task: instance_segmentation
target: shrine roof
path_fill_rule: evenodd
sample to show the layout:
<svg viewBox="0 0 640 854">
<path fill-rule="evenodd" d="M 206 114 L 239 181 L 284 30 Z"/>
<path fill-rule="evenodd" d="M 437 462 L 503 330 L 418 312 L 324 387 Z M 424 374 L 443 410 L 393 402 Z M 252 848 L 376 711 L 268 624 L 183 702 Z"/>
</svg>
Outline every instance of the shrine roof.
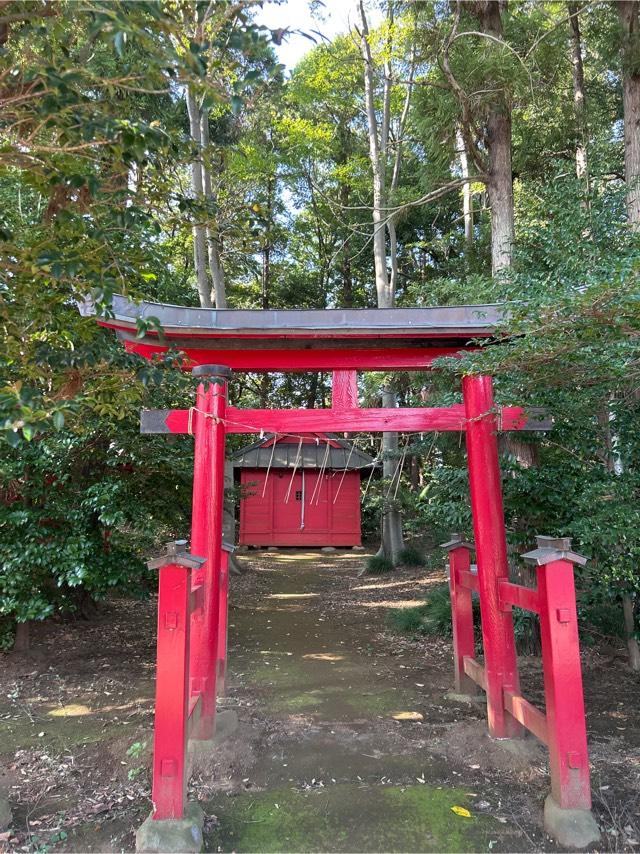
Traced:
<svg viewBox="0 0 640 854">
<path fill-rule="evenodd" d="M 475 347 L 474 339 L 493 337 L 504 320 L 505 307 L 497 304 L 380 309 L 271 309 L 260 310 L 207 309 L 148 302 L 135 303 L 122 296 L 114 296 L 112 304 L 113 317 L 97 317 L 97 323 L 114 330 L 127 349 L 149 358 L 170 348 L 185 352 L 190 364 L 222 363 L 238 370 L 317 370 L 357 368 L 364 370 L 391 369 L 418 369 L 429 366 L 435 358 Z M 152 325 L 139 336 L 138 319 L 158 321 L 162 335 Z M 83 306 L 82 313 L 93 314 L 92 306 Z M 304 352 L 300 362 L 296 355 Z"/>
<path fill-rule="evenodd" d="M 374 463 L 374 458 L 334 434 L 316 434 L 321 441 L 314 441 L 315 436 L 311 434 L 304 442 L 299 442 L 294 436 L 277 439 L 276 448 L 272 447 L 275 434 L 269 434 L 263 439 L 239 450 L 232 455 L 234 468 L 268 469 L 293 468 L 340 470 L 355 470 L 371 467 Z"/>
<path fill-rule="evenodd" d="M 114 318 L 99 320 L 103 325 L 116 329 L 135 330 L 137 318 L 156 317 L 167 335 L 179 334 L 183 338 L 197 335 L 234 337 L 248 334 L 323 334 L 338 338 L 369 333 L 387 336 L 410 333 L 420 336 L 447 335 L 464 336 L 484 336 L 493 334 L 504 315 L 504 307 L 496 304 L 442 306 L 421 308 L 365 309 L 267 309 L 261 310 L 207 309 L 149 302 L 135 303 L 122 296 L 114 296 L 112 304 Z"/>
</svg>

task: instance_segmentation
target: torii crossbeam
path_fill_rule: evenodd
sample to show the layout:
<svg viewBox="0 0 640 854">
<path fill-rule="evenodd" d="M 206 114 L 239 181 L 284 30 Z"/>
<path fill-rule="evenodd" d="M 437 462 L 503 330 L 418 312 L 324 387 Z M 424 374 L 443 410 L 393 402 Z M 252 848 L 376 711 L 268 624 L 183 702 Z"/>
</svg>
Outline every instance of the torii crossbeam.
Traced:
<svg viewBox="0 0 640 854">
<path fill-rule="evenodd" d="M 519 737 L 527 727 L 537 734 L 543 733 L 540 715 L 521 696 L 511 609 L 523 596 L 510 583 L 497 440 L 499 431 L 548 429 L 552 424 L 542 413 L 517 406 L 495 407 L 490 376 L 465 376 L 462 382 L 463 404 L 441 407 L 364 409 L 358 406 L 357 371 L 430 370 L 436 359 L 479 347 L 479 339 L 497 343 L 504 320 L 504 308 L 493 305 L 384 310 L 244 311 L 187 308 L 147 303 L 136 305 L 116 296 L 112 318 L 97 321 L 115 330 L 127 349 L 149 359 L 173 349 L 185 354 L 184 366 L 200 378 L 194 408 L 142 411 L 141 430 L 145 433 L 192 433 L 195 441 L 191 552 L 206 559 L 202 567 L 192 555 L 167 561 L 160 582 L 158 651 L 180 649 L 176 659 L 185 694 L 178 703 L 180 723 L 174 739 L 166 736 L 172 722 L 159 716 L 176 690 L 176 679 L 161 659 L 158 665 L 152 823 L 182 820 L 186 804 L 186 738 L 210 740 L 214 732 L 218 673 L 224 673 L 226 610 L 225 558 L 222 543 L 225 435 L 229 433 L 396 432 L 459 431 L 465 433 L 477 564 L 475 582 L 467 570 L 459 577 L 479 592 L 485 664 L 456 649 L 456 683 L 465 674 L 486 689 L 489 734 L 497 738 Z M 577 643 L 575 608 L 562 607 L 562 631 L 571 632 L 573 708 L 569 724 L 556 715 L 555 699 L 544 723 L 552 756 L 553 802 L 562 815 L 558 822 L 573 821 L 578 814 L 591 818 L 588 762 Z M 227 383 L 233 371 L 321 371 L 333 372 L 332 407 L 312 410 L 243 409 L 227 406 Z M 551 698 L 563 690 L 553 668 L 544 677 Z M 197 604 L 185 594 L 188 589 L 199 591 Z M 562 590 L 575 598 L 566 581 Z"/>
</svg>

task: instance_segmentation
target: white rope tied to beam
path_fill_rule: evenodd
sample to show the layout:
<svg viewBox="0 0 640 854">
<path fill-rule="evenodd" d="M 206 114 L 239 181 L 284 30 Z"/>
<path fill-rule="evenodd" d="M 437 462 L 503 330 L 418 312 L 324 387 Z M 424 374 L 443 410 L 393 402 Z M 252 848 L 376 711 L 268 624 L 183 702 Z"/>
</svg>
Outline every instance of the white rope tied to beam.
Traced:
<svg viewBox="0 0 640 854">
<path fill-rule="evenodd" d="M 346 474 L 348 470 L 350 461 L 355 447 L 355 441 L 351 446 L 344 470 L 333 500 L 334 506 L 340 493 Z"/>
<path fill-rule="evenodd" d="M 295 476 L 301 457 L 301 452 L 303 440 L 303 437 L 300 437 L 297 453 L 291 478 L 287 492 L 285 498 L 285 503 L 288 504 Z"/>
<path fill-rule="evenodd" d="M 320 467 L 310 502 L 310 506 L 312 506 L 315 500 L 316 507 L 319 503 L 321 483 L 322 481 L 328 460 L 330 451 L 330 445 L 328 440 L 325 445 L 325 453 Z"/>
<path fill-rule="evenodd" d="M 382 440 L 380 440 L 380 452 L 372 462 L 370 465 L 371 466 L 371 470 L 363 496 L 362 501 L 366 499 L 376 466 L 380 462 L 382 458 Z"/>
<path fill-rule="evenodd" d="M 273 461 L 274 457 L 275 450 L 278 439 L 278 435 L 276 433 L 273 438 L 271 453 L 265 477 L 262 494 L 263 499 L 265 497 L 269 476 Z"/>
</svg>

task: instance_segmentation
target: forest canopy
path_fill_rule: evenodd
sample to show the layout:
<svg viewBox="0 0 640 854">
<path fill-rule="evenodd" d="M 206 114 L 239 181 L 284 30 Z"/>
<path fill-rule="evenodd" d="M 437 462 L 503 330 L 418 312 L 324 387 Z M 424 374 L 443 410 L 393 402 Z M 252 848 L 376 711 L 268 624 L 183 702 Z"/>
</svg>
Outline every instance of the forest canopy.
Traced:
<svg viewBox="0 0 640 854">
<path fill-rule="evenodd" d="M 10 643 L 17 624 L 59 613 L 83 613 L 112 590 L 143 592 L 148 585 L 143 560 L 162 541 L 189 531 L 192 448 L 188 437 L 139 437 L 139 409 L 189 405 L 194 384 L 180 369 L 179 352 L 151 364 L 124 353 L 111 335 L 77 310 L 86 298 L 108 313 L 111 296 L 223 308 L 353 308 L 510 302 L 510 323 L 502 346 L 487 348 L 423 375 L 363 376 L 360 392 L 368 404 L 434 405 L 458 401 L 461 373 L 492 372 L 499 402 L 544 406 L 554 418 L 554 430 L 537 438 L 501 438 L 507 532 L 514 555 L 531 547 L 536 533 L 569 536 L 590 561 L 579 579 L 581 613 L 597 632 L 625 636 L 633 666 L 640 668 L 634 613 L 640 589 L 639 297 L 640 217 L 640 27 L 638 2 L 398 1 L 355 3 L 350 31 L 326 41 L 309 31 L 309 50 L 292 70 L 279 64 L 276 46 L 289 37 L 285 5 L 278 30 L 259 25 L 257 2 L 15 0 L 0 7 L 0 433 L 0 643 Z M 384 464 L 383 478 L 366 494 L 365 519 L 392 557 L 406 536 L 446 537 L 451 530 L 471 532 L 464 449 L 456 435 L 361 440 Z M 323 406 L 329 396 L 329 376 L 295 374 L 284 376 L 238 375 L 230 390 L 237 405 Z"/>
</svg>

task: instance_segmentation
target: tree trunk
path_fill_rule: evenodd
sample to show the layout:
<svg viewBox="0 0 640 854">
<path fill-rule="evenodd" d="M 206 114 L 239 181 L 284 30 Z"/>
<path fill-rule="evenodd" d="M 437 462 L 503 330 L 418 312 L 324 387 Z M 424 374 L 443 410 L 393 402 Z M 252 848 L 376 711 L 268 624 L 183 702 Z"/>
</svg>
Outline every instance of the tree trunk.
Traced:
<svg viewBox="0 0 640 854">
<path fill-rule="evenodd" d="M 314 409 L 316 406 L 319 382 L 319 375 L 316 371 L 312 375 L 307 397 L 307 409 Z"/>
<path fill-rule="evenodd" d="M 463 203 L 463 217 L 464 223 L 465 243 L 468 250 L 473 249 L 474 237 L 474 223 L 473 204 L 471 186 L 469 182 L 463 185 L 462 191 Z M 456 145 L 459 158 L 461 174 L 462 178 L 469 178 L 468 156 L 463 136 L 459 128 L 456 133 Z"/>
<path fill-rule="evenodd" d="M 498 91 L 489 107 L 486 123 L 488 162 L 487 190 L 491 212 L 491 228 L 492 274 L 494 275 L 508 268 L 512 265 L 515 234 L 514 229 L 514 213 L 511 144 L 511 106 L 502 93 Z M 485 0 L 474 4 L 482 32 L 495 38 L 502 40 L 503 32 L 499 0 Z"/>
<path fill-rule="evenodd" d="M 386 255 L 386 231 L 389 226 L 386 221 L 386 172 L 390 122 L 391 75 L 388 58 L 384 64 L 384 82 L 382 102 L 382 115 L 380 125 L 377 118 L 375 103 L 373 59 L 368 39 L 369 31 L 363 0 L 360 0 L 359 6 L 362 28 L 360 39 L 364 70 L 364 86 L 370 159 L 373 181 L 373 249 L 377 302 L 378 308 L 393 308 L 395 302 L 394 279 L 388 277 Z M 383 512 L 381 553 L 396 565 L 403 546 L 402 516 L 399 510 L 385 508 Z M 398 435 L 394 433 L 382 433 L 383 475 L 385 479 L 393 478 L 397 464 Z M 383 407 L 396 407 L 396 395 L 392 389 L 384 389 L 382 395 Z M 390 238 L 395 241 L 395 229 L 393 225 L 389 229 Z M 389 19 L 393 18 L 392 6 L 389 5 Z"/>
<path fill-rule="evenodd" d="M 200 111 L 195 94 L 189 86 L 186 93 L 191 137 L 196 147 L 197 151 L 191 165 L 192 183 L 192 189 L 196 202 L 201 205 L 204 201 L 204 189 L 202 151 L 202 140 Z M 198 291 L 201 307 L 206 308 L 212 307 L 211 294 L 207 271 L 207 252 L 206 229 L 205 225 L 202 221 L 202 213 L 198 213 L 197 220 L 193 225 L 194 263 Z"/>
<path fill-rule="evenodd" d="M 625 636 L 629 655 L 629 660 L 630 666 L 633 671 L 640 671 L 640 646 L 635 635 L 635 626 L 634 613 L 635 601 L 629 594 L 625 594 L 622 598 Z"/>
<path fill-rule="evenodd" d="M 494 276 L 512 265 L 515 235 L 514 228 L 514 208 L 512 178 L 511 147 L 511 116 L 505 111 L 498 107 L 492 110 L 487 123 L 488 139 L 489 171 L 488 194 L 491 213 L 491 230 L 492 272 Z"/>
<path fill-rule="evenodd" d="M 401 511 L 393 508 L 394 500 L 394 492 L 402 474 L 399 468 L 398 450 L 399 446 L 398 434 L 384 432 L 382 436 L 383 470 L 383 478 L 387 484 L 388 495 L 383 505 L 382 543 L 379 551 L 395 565 L 399 563 L 399 556 L 404 546 Z M 396 393 L 392 388 L 384 387 L 382 393 L 382 406 L 391 409 L 397 405 Z"/>
<path fill-rule="evenodd" d="M 640 52 L 639 48 L 640 32 L 640 21 L 639 17 L 640 3 L 636 0 L 617 0 L 616 5 L 623 32 L 622 53 L 623 79 L 624 133 L 625 179 L 627 186 L 626 204 L 629 224 L 633 231 L 640 231 Z"/>
<path fill-rule="evenodd" d="M 570 42 L 574 105 L 574 112 L 576 123 L 576 174 L 579 180 L 584 182 L 587 198 L 589 191 L 589 180 L 587 142 L 586 101 L 581 33 L 579 23 L 579 8 L 577 3 L 569 3 L 568 7 L 570 26 Z"/>
<path fill-rule="evenodd" d="M 30 647 L 30 622 L 28 621 L 17 623 L 14 638 L 13 646 L 12 648 L 14 652 L 24 653 L 29 651 Z"/>
<path fill-rule="evenodd" d="M 389 216 L 387 224 L 387 229 L 389 236 L 390 273 L 390 289 L 394 297 L 397 292 L 398 284 L 398 270 L 397 247 L 397 237 L 395 220 L 393 216 Z"/>
<path fill-rule="evenodd" d="M 347 223 L 342 235 L 341 258 L 342 300 L 344 308 L 353 308 L 353 282 L 350 251 L 350 230 Z M 346 220 L 347 215 L 346 210 L 349 204 L 350 196 L 350 186 L 341 182 L 340 189 L 340 202 L 343 212 L 342 216 Z M 344 161 L 346 163 L 346 154 Z"/>
<path fill-rule="evenodd" d="M 262 278 L 261 288 L 262 300 L 262 309 L 265 310 L 270 307 L 270 285 L 271 263 L 271 229 L 272 211 L 273 185 L 273 180 L 270 175 L 267 181 L 267 222 L 263 245 L 263 255 Z"/>
<path fill-rule="evenodd" d="M 373 179 L 373 208 L 372 212 L 373 228 L 373 248 L 376 294 L 379 309 L 393 307 L 393 297 L 387 272 L 386 257 L 386 225 L 383 209 L 386 204 L 385 183 L 385 169 L 386 141 L 384 137 L 385 129 L 388 134 L 388 121 L 383 118 L 384 127 L 380 128 L 380 138 L 375 103 L 373 59 L 368 39 L 369 33 L 368 24 L 362 0 L 360 0 L 360 9 L 362 25 L 361 46 L 364 69 L 364 85 L 370 160 Z"/>
<path fill-rule="evenodd" d="M 204 194 L 208 207 L 210 208 L 207 219 L 206 233 L 209 267 L 213 289 L 214 304 L 216 308 L 227 308 L 225 277 L 220 255 L 221 250 L 219 229 L 213 215 L 213 209 L 217 201 L 212 189 L 212 184 L 210 170 L 207 164 L 203 160 L 203 182 Z M 208 110 L 203 110 L 201 118 L 201 137 L 203 151 L 207 151 L 210 145 L 209 128 L 209 119 Z"/>
</svg>

